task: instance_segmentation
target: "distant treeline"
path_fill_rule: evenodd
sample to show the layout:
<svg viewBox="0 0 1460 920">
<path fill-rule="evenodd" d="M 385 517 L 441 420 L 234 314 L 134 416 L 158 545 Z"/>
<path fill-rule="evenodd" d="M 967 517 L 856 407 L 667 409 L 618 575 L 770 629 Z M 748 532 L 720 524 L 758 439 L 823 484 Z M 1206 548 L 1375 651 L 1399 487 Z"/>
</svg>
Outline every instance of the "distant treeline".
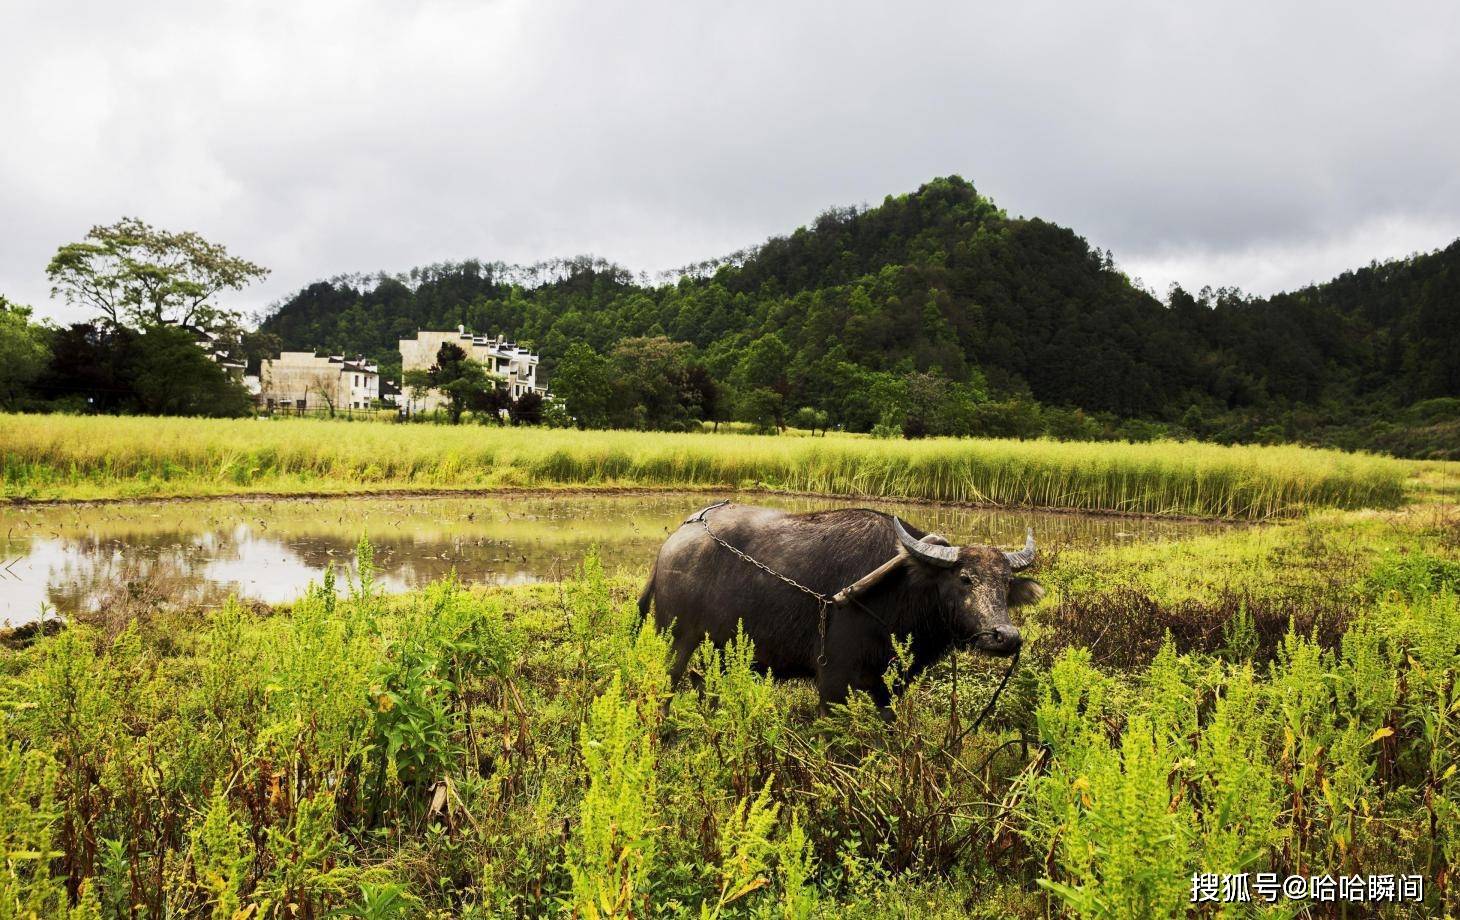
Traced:
<svg viewBox="0 0 1460 920">
<path fill-rule="evenodd" d="M 476 262 L 429 266 L 402 276 L 347 277 L 312 284 L 278 306 L 260 327 L 289 346 L 371 354 L 391 373 L 399 338 L 460 324 L 484 333 L 502 332 L 539 348 L 550 384 L 583 424 L 670 428 L 724 417 L 781 425 L 804 409 L 848 430 L 932 434 L 999 434 L 1137 438 L 1170 433 L 1220 441 L 1304 441 L 1433 456 L 1460 451 L 1460 242 L 1434 253 L 1348 272 L 1331 282 L 1260 300 L 1228 288 L 1194 294 L 1175 286 L 1164 304 L 1116 269 L 1112 258 L 1069 230 L 1038 219 L 1011 218 L 959 177 L 949 177 L 869 209 L 829 210 L 810 227 L 656 284 L 603 260 L 583 258 L 522 267 Z"/>
<path fill-rule="evenodd" d="M 192 332 L 174 326 L 160 325 L 141 330 L 103 323 L 78 323 L 61 329 L 33 322 L 29 308 L 17 306 L 0 297 L 0 410 L 112 414 L 239 416 L 252 411 L 252 400 L 243 386 L 200 348 Z"/>
</svg>

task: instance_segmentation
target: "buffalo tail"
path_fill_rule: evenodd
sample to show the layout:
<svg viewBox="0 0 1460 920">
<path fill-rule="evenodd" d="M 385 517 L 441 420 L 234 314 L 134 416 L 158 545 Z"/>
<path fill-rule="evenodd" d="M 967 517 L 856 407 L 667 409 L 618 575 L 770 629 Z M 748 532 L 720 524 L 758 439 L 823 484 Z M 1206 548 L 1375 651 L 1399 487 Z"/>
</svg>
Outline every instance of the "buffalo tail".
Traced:
<svg viewBox="0 0 1460 920">
<path fill-rule="evenodd" d="M 638 600 L 638 607 L 641 624 L 651 608 L 657 560 L 651 566 L 649 576 L 646 583 L 640 593 Z"/>
</svg>

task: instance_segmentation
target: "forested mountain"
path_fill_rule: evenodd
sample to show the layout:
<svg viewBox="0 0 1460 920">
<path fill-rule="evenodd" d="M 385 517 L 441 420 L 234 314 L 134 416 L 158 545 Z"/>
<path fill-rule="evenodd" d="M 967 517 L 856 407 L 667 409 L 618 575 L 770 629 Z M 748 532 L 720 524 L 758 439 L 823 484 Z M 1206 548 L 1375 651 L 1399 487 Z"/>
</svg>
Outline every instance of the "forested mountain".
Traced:
<svg viewBox="0 0 1460 920">
<path fill-rule="evenodd" d="M 1460 242 L 1434 253 L 1360 269 L 1323 284 L 1259 300 L 1229 289 L 1169 292 L 1169 306 L 1137 287 L 1102 253 L 1072 231 L 1038 219 L 1011 218 L 959 177 L 948 177 L 866 210 L 832 209 L 808 227 L 656 284 L 602 260 L 580 258 L 526 268 L 479 262 L 431 266 L 397 277 L 346 277 L 311 285 L 277 307 L 261 326 L 291 347 L 365 352 L 388 365 L 399 360 L 395 342 L 421 328 L 467 327 L 485 333 L 502 332 L 538 347 L 548 378 L 575 342 L 603 356 L 658 335 L 685 344 L 674 360 L 701 368 L 740 403 L 752 392 L 770 392 L 786 410 L 803 406 L 825 411 L 833 423 L 862 431 L 889 419 L 905 428 L 923 393 L 934 407 L 916 422 L 919 432 L 1033 433 L 1074 425 L 1074 436 L 1159 430 L 1229 440 L 1307 439 L 1354 446 L 1384 445 L 1396 425 L 1447 425 L 1460 398 Z"/>
</svg>

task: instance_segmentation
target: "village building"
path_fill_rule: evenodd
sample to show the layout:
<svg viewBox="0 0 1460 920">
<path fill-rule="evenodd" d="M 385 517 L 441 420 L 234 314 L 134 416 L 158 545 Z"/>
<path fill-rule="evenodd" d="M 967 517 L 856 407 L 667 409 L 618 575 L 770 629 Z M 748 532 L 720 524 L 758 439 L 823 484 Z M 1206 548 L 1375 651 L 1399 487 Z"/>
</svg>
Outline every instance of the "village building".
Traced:
<svg viewBox="0 0 1460 920">
<path fill-rule="evenodd" d="M 207 358 L 217 364 L 233 379 L 243 385 L 251 397 L 258 401 L 260 391 L 259 380 L 256 373 L 243 358 L 233 352 L 234 341 L 213 331 L 186 324 L 178 326 L 192 335 L 194 342 Z"/>
<path fill-rule="evenodd" d="M 418 331 L 414 338 L 399 340 L 403 373 L 412 370 L 429 370 L 436 362 L 437 355 L 442 345 L 449 343 L 459 346 L 467 357 L 482 364 L 488 372 L 502 378 L 504 390 L 515 400 L 530 392 L 546 398 L 547 390 L 536 381 L 539 356 L 500 335 L 494 337 L 475 335 L 459 325 L 455 331 Z M 415 406 L 420 411 L 431 411 L 446 405 L 447 401 L 439 391 L 432 389 Z"/>
<path fill-rule="evenodd" d="M 283 351 L 278 357 L 261 360 L 257 377 L 259 403 L 270 409 L 317 410 L 333 411 L 374 409 L 381 404 L 382 382 L 377 365 L 362 356 L 324 355 L 311 351 Z"/>
<path fill-rule="evenodd" d="M 245 374 L 246 365 L 242 358 L 235 355 L 232 350 L 233 342 L 216 332 L 192 325 L 178 325 L 179 328 L 191 334 L 194 342 L 211 361 L 218 364 L 228 373 L 236 379 L 241 379 Z"/>
</svg>

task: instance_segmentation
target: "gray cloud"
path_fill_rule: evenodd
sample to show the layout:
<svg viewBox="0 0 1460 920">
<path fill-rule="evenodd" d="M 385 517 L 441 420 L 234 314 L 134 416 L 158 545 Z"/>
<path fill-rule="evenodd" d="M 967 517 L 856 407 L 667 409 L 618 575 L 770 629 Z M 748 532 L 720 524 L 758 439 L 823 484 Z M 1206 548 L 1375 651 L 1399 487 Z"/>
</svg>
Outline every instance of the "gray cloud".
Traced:
<svg viewBox="0 0 1460 920">
<path fill-rule="evenodd" d="M 1012 213 L 1042 216 L 1075 228 L 1150 286 L 1233 284 L 1262 293 L 1320 280 L 1352 266 L 1443 245 L 1460 234 L 1460 129 L 1453 118 L 1460 8 L 1448 3 L 1374 4 L 916 4 L 403 2 L 105 3 L 13 0 L 0 15 L 0 53 L 8 89 L 0 97 L 0 291 L 66 320 L 78 315 L 47 300 L 44 265 L 57 246 L 128 213 L 174 229 L 195 229 L 275 271 L 234 303 L 253 310 L 319 277 L 468 257 L 522 261 L 590 252 L 651 272 L 728 252 L 807 222 L 828 205 L 874 203 L 938 174 L 963 174 Z"/>
</svg>

